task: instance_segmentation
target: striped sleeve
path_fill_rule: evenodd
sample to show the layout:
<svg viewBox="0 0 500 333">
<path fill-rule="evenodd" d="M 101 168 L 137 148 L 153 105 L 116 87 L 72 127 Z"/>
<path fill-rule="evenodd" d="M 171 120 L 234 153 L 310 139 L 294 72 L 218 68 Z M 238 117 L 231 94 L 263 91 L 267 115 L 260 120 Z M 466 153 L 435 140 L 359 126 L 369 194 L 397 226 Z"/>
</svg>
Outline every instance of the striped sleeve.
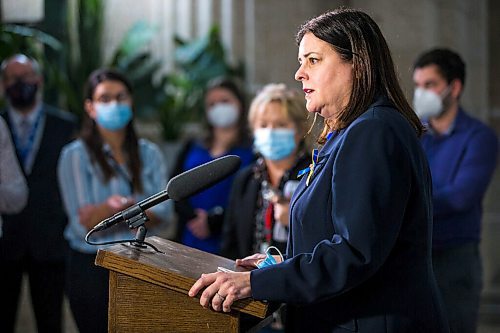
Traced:
<svg viewBox="0 0 500 333">
<path fill-rule="evenodd" d="M 91 203 L 91 185 L 89 181 L 86 181 L 86 165 L 88 165 L 84 160 L 87 155 L 82 145 L 77 141 L 65 146 L 62 151 L 58 163 L 58 180 L 64 206 L 66 212 L 68 216 L 71 227 L 83 235 L 86 235 L 86 230 L 79 222 L 79 208 Z"/>
</svg>

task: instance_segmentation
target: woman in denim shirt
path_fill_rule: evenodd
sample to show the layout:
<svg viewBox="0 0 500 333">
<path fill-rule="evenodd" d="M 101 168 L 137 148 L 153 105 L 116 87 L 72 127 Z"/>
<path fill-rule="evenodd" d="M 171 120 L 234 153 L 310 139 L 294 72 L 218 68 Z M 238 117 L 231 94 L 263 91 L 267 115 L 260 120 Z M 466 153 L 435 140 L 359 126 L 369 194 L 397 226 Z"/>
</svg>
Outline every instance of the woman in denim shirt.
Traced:
<svg viewBox="0 0 500 333">
<path fill-rule="evenodd" d="M 99 222 L 164 189 L 166 185 L 166 166 L 161 152 L 157 146 L 148 140 L 137 138 L 133 125 L 133 110 L 132 87 L 128 80 L 120 73 L 109 69 L 99 69 L 92 73 L 87 81 L 84 120 L 80 138 L 64 147 L 58 164 L 58 176 L 65 209 L 69 218 L 69 223 L 65 231 L 65 236 L 70 246 L 67 291 L 73 316 L 80 332 L 107 332 L 108 271 L 94 265 L 95 256 L 99 246 L 90 245 L 85 242 L 85 235 Z M 133 233 L 124 223 L 104 231 L 92 234 L 92 242 L 99 243 L 133 238 Z M 149 221 L 146 226 L 154 233 L 155 228 L 167 222 L 171 208 L 170 203 L 165 202 L 146 211 Z"/>
</svg>

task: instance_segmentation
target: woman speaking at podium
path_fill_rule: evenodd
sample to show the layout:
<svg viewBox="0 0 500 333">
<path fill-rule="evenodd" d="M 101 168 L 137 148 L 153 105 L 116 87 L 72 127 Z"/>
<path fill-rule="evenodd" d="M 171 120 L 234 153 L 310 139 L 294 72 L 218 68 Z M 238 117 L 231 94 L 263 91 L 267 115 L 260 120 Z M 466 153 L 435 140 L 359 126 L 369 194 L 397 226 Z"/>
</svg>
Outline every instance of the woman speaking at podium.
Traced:
<svg viewBox="0 0 500 333">
<path fill-rule="evenodd" d="M 284 260 L 259 254 L 235 261 L 237 265 L 258 268 L 247 272 L 220 272 L 202 275 L 188 293 L 192 297 L 199 295 L 202 306 L 228 312 L 235 301 L 246 297 L 288 304 L 287 329 L 296 332 L 448 332 L 432 269 L 430 248 L 432 224 L 431 181 L 427 162 L 418 139 L 424 129 L 406 100 L 400 87 L 388 46 L 377 24 L 365 13 L 350 9 L 338 9 L 313 18 L 302 26 L 297 34 L 299 67 L 294 77 L 303 84 L 307 110 L 324 118 L 324 129 L 318 140 L 323 148 L 313 153 L 312 164 L 304 171 L 299 187 L 295 190 L 290 207 L 290 234 Z"/>
</svg>

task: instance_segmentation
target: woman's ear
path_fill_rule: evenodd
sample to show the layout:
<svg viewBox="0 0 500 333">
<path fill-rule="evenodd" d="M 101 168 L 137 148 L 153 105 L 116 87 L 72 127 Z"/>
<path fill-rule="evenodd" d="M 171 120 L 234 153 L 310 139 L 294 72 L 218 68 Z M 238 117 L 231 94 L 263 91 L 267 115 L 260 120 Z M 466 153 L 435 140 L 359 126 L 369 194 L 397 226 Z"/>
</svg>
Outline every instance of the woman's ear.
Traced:
<svg viewBox="0 0 500 333">
<path fill-rule="evenodd" d="M 91 119 L 95 119 L 96 117 L 96 113 L 94 105 L 90 99 L 86 99 L 84 103 L 84 107 L 85 111 Z"/>
</svg>

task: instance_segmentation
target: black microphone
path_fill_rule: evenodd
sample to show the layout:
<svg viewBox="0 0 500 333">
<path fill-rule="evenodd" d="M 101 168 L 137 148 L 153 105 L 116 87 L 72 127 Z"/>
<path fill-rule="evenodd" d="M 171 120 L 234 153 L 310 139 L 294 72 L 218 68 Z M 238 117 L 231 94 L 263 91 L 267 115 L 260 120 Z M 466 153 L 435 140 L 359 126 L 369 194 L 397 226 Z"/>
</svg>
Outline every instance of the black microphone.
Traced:
<svg viewBox="0 0 500 333">
<path fill-rule="evenodd" d="M 167 184 L 166 189 L 145 199 L 134 205 L 113 215 L 97 224 L 92 230 L 97 231 L 103 230 L 123 221 L 127 221 L 130 227 L 135 227 L 133 223 L 137 220 L 148 220 L 143 211 L 169 199 L 179 201 L 185 199 L 202 191 L 216 184 L 236 171 L 239 167 L 241 163 L 241 159 L 235 155 L 227 155 L 208 162 L 186 171 L 172 178 Z M 129 221 L 132 221 L 131 226 Z"/>
</svg>

